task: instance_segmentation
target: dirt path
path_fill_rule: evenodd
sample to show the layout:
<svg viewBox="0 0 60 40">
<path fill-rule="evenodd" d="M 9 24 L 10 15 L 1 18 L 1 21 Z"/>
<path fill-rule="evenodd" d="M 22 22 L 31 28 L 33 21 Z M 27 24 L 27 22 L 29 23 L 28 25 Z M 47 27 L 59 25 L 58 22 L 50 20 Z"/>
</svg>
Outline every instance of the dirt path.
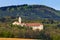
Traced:
<svg viewBox="0 0 60 40">
<path fill-rule="evenodd" d="M 28 39 L 16 38 L 0 38 L 0 40 L 37 40 L 35 39 Z"/>
</svg>

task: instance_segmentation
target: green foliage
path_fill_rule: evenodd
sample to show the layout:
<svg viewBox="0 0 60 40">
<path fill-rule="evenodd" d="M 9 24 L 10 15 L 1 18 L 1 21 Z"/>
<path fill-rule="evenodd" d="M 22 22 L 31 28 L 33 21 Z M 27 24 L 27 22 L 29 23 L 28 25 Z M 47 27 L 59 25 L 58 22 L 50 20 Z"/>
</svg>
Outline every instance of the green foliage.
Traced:
<svg viewBox="0 0 60 40">
<path fill-rule="evenodd" d="M 21 6 L 16 6 L 4 7 L 0 9 L 0 15 L 1 13 L 0 18 L 0 37 L 4 37 L 8 38 L 6 37 L 13 38 L 32 38 L 36 39 L 49 40 L 60 40 L 60 21 L 56 21 L 59 20 L 60 20 L 59 18 L 60 18 L 59 12 L 60 13 L 60 12 L 56 11 L 55 9 L 42 5 L 19 5 Z M 31 28 L 24 26 L 22 27 L 17 25 L 13 25 L 11 24 L 15 21 L 18 21 L 18 16 L 21 16 L 22 18 L 22 23 L 35 23 L 33 22 L 38 23 L 43 23 L 44 27 L 44 30 L 41 31 L 37 30 L 33 31 L 32 28 Z M 57 14 L 57 12 L 58 12 L 58 13 Z"/>
<path fill-rule="evenodd" d="M 5 21 L 4 22 L 0 22 L 0 37 L 4 37 L 15 38 L 32 38 L 37 39 L 35 38 L 40 39 L 41 39 L 45 40 L 43 39 L 48 40 L 53 40 L 51 39 L 56 40 L 54 38 L 58 39 L 59 40 L 60 35 L 59 34 L 60 30 L 59 32 L 60 28 L 58 27 L 60 27 L 59 23 L 60 25 L 60 22 L 59 21 L 46 19 L 42 20 L 22 20 L 22 22 L 27 23 L 27 22 L 34 23 L 32 22 L 39 23 L 37 22 L 45 24 L 44 25 L 44 30 L 42 31 L 38 31 L 40 30 L 33 31 L 32 28 L 24 26 L 23 27 L 16 25 L 12 25 L 12 22 L 18 19 L 19 18 L 16 18 L 12 19 L 12 18 L 8 16 L 9 17 L 5 17 Z M 3 20 L 3 19 L 2 18 L 2 20 Z M 0 19 L 0 21 L 1 21 L 1 20 Z M 8 20 L 8 21 L 7 22 L 7 20 Z M 9 22 L 9 20 L 10 20 L 10 21 Z"/>
<path fill-rule="evenodd" d="M 0 37 L 9 38 L 31 38 L 40 39 L 44 39 L 46 38 L 42 38 L 45 36 L 47 39 L 46 35 L 45 34 L 44 36 L 44 31 L 38 31 L 40 30 L 33 31 L 32 28 L 30 28 L 23 26 L 23 27 L 16 25 L 8 24 L 4 24 L 3 23 L 1 24 L 0 29 Z M 41 36 L 41 34 L 42 34 L 42 35 Z M 48 37 L 49 37 L 49 36 L 48 35 Z M 3 24 L 3 26 L 2 25 Z"/>
<path fill-rule="evenodd" d="M 50 7 L 48 7 L 44 5 L 29 5 L 25 4 L 23 5 L 12 6 L 2 7 L 0 9 L 0 17 L 7 17 L 5 16 L 17 17 L 17 15 L 21 16 L 23 19 L 34 20 L 38 19 L 37 20 L 48 18 L 46 19 L 49 19 L 60 20 L 59 17 L 60 19 L 60 12 Z"/>
</svg>

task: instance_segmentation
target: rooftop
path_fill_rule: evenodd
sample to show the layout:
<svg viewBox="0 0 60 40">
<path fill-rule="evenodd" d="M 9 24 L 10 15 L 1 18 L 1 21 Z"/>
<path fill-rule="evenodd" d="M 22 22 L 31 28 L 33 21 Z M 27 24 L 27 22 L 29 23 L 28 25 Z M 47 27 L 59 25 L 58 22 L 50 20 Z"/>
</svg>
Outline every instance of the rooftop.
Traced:
<svg viewBox="0 0 60 40">
<path fill-rule="evenodd" d="M 25 26 L 39 26 L 43 24 L 40 23 L 25 23 Z"/>
</svg>

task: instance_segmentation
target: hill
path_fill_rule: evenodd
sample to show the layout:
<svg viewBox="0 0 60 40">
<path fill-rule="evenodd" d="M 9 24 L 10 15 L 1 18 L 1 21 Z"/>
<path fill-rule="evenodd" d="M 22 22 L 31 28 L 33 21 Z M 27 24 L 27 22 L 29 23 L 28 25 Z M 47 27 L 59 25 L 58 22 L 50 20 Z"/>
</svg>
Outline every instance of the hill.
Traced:
<svg viewBox="0 0 60 40">
<path fill-rule="evenodd" d="M 33 20 L 34 19 L 35 20 L 36 19 L 40 20 L 38 19 L 43 19 L 48 18 L 49 19 L 60 20 L 60 11 L 54 9 L 50 7 L 43 5 L 29 5 L 25 4 L 23 5 L 17 5 L 13 6 L 15 5 L 12 6 L 0 7 L 0 18 L 4 17 L 8 17 L 8 16 L 12 17 L 16 17 L 20 16 L 25 19 Z"/>
</svg>

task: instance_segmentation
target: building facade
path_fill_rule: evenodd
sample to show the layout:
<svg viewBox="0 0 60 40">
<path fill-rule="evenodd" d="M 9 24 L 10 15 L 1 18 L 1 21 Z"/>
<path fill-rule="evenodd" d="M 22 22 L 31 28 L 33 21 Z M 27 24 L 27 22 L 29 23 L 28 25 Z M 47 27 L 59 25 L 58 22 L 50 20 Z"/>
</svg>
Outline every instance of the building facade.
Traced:
<svg viewBox="0 0 60 40">
<path fill-rule="evenodd" d="M 22 19 L 21 21 L 21 17 L 20 16 L 17 23 L 16 21 L 11 24 L 15 25 L 19 25 L 23 26 L 32 27 L 33 30 L 40 29 L 38 30 L 43 30 L 43 24 L 39 23 L 21 23 Z"/>
</svg>

